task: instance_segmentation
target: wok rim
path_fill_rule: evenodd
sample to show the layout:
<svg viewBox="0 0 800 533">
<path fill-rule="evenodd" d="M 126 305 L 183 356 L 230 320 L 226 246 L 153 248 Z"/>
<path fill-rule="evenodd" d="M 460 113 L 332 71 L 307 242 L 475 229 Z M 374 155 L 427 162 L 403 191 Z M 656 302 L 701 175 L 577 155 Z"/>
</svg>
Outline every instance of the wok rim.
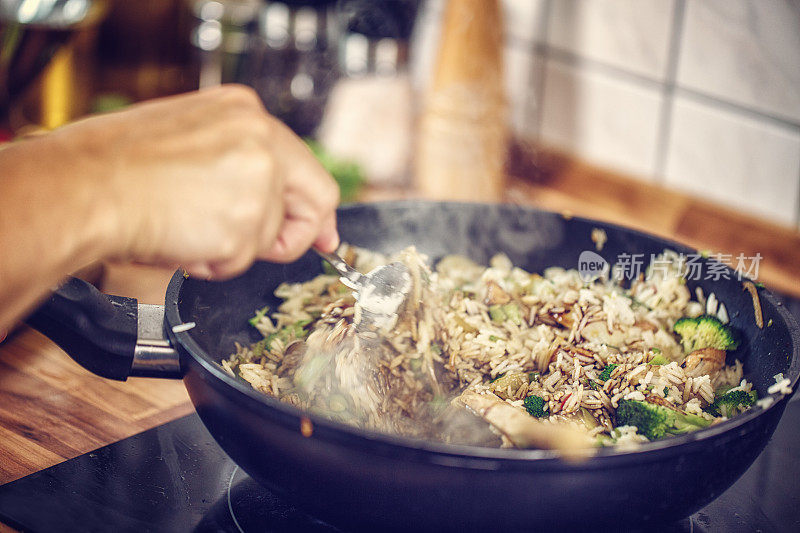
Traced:
<svg viewBox="0 0 800 533">
<path fill-rule="evenodd" d="M 800 374 L 800 326 L 791 314 L 769 289 L 761 288 L 758 296 L 772 305 L 786 325 L 793 345 L 789 366 L 784 376 L 789 378 L 793 393 L 786 395 L 778 393 L 767 395 L 774 400 L 768 407 L 753 406 L 747 411 L 721 423 L 689 433 L 640 444 L 635 447 L 614 447 L 600 448 L 580 462 L 564 462 L 561 454 L 553 450 L 496 448 L 451 444 L 389 434 L 347 425 L 298 408 L 265 395 L 230 375 L 192 339 L 191 330 L 174 332 L 172 328 L 183 323 L 178 306 L 180 291 L 186 278 L 182 269 L 177 269 L 170 280 L 165 297 L 165 311 L 166 331 L 173 345 L 182 347 L 207 373 L 225 385 L 259 404 L 299 420 L 308 418 L 315 427 L 322 427 L 342 437 L 355 437 L 372 445 L 398 447 L 407 451 L 479 461 L 483 460 L 509 462 L 541 463 L 557 460 L 561 463 L 580 468 L 592 467 L 611 459 L 626 459 L 637 460 L 642 457 L 676 449 L 692 443 L 710 440 L 725 433 L 732 432 L 789 400 L 796 390 Z M 625 231 L 639 237 L 656 240 L 671 248 L 694 249 L 677 241 L 621 225 L 578 216 L 574 216 L 530 206 L 476 202 L 440 202 L 424 200 L 398 200 L 349 204 L 339 207 L 339 213 L 367 206 L 378 206 L 382 208 L 402 208 L 441 204 L 452 206 L 491 206 L 508 207 L 595 224 L 602 228 Z"/>
</svg>

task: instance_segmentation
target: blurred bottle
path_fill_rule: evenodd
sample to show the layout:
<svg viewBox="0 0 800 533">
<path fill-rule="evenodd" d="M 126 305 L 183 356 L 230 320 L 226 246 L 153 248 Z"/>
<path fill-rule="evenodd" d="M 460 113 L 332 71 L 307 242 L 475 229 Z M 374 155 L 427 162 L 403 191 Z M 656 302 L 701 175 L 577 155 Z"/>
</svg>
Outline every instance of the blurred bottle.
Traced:
<svg viewBox="0 0 800 533">
<path fill-rule="evenodd" d="M 255 30 L 252 35 L 247 56 L 242 66 L 238 80 L 255 88 L 269 111 L 289 125 L 298 135 L 305 136 L 311 135 L 319 124 L 330 89 L 338 76 L 334 46 L 336 42 L 336 28 L 334 10 L 335 0 L 285 0 L 262 2 Z"/>
<path fill-rule="evenodd" d="M 192 60 L 192 50 L 190 39 L 192 25 L 191 4 L 194 0 L 111 0 L 109 14 L 102 26 L 98 46 L 98 86 L 103 92 L 121 95 L 132 101 L 136 101 L 188 91 L 197 87 L 196 66 Z"/>
<path fill-rule="evenodd" d="M 503 83 L 503 24 L 498 0 L 449 0 L 443 17 L 440 45 L 430 86 L 425 94 L 419 124 L 415 168 L 416 185 L 423 196 L 431 198 L 476 201 L 500 201 L 503 194 L 508 137 L 508 110 Z"/>
<path fill-rule="evenodd" d="M 241 70 L 250 45 L 250 34 L 254 30 L 261 2 L 257 0 L 195 0 L 191 8 L 197 21 L 192 34 L 192 43 L 199 53 L 199 87 L 201 88 L 238 81 L 241 75 Z"/>
<path fill-rule="evenodd" d="M 321 144 L 332 154 L 359 163 L 370 183 L 384 185 L 400 185 L 407 180 L 412 143 L 414 110 L 414 97 L 408 73 L 409 39 L 415 22 L 418 4 L 417 0 L 340 0 L 337 7 L 339 34 L 338 57 L 342 76 L 331 93 L 317 137 Z"/>
<path fill-rule="evenodd" d="M 53 129 L 83 114 L 89 109 L 92 92 L 92 75 L 95 44 L 99 25 L 107 11 L 107 2 L 103 0 L 0 0 L 0 119 L 14 130 L 23 131 L 31 127 Z"/>
</svg>

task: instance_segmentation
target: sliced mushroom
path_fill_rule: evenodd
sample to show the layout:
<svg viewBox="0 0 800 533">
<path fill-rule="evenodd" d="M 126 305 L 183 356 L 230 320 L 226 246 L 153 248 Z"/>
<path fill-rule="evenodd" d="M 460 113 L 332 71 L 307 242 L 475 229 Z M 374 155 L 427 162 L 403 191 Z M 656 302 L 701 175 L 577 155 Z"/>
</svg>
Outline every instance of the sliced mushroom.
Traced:
<svg viewBox="0 0 800 533">
<path fill-rule="evenodd" d="M 277 371 L 278 375 L 284 376 L 290 373 L 296 368 L 306 352 L 307 346 L 304 340 L 295 340 L 287 345 L 284 350 L 284 354 L 281 361 L 281 365 Z"/>
<path fill-rule="evenodd" d="M 574 319 L 571 310 L 563 311 L 553 311 L 551 310 L 537 316 L 538 320 L 547 325 L 555 327 L 558 326 L 562 327 L 566 329 L 571 329 L 574 323 Z"/>
<path fill-rule="evenodd" d="M 726 351 L 709 347 L 693 351 L 689 354 L 681 365 L 684 369 L 686 375 L 692 377 L 699 377 L 707 374 L 711 376 L 712 380 L 715 376 L 725 365 Z"/>
<path fill-rule="evenodd" d="M 467 389 L 459 398 L 462 403 L 475 412 L 504 435 L 518 448 L 532 448 L 551 449 L 560 451 L 566 458 L 574 460 L 588 458 L 593 452 L 590 440 L 586 432 L 569 425 L 545 422 L 530 416 L 505 402 L 493 394 L 481 394 Z"/>
<path fill-rule="evenodd" d="M 485 302 L 488 305 L 501 305 L 509 303 L 511 299 L 510 295 L 506 291 L 502 289 L 498 283 L 490 280 L 487 284 L 487 288 Z"/>
</svg>

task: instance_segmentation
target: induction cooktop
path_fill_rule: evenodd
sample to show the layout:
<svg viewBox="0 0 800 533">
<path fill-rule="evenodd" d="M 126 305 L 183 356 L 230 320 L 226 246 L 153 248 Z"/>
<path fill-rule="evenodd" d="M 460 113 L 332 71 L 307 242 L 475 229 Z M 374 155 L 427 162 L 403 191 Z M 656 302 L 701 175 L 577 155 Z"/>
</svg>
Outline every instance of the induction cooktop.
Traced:
<svg viewBox="0 0 800 533">
<path fill-rule="evenodd" d="M 0 521 L 24 531 L 120 531 L 187 532 L 191 531 L 258 532 L 333 532 L 342 530 L 317 519 L 259 485 L 234 464 L 217 445 L 195 413 L 30 475 L 0 487 Z M 662 530 L 672 532 L 800 532 L 800 400 L 789 402 L 781 422 L 767 448 L 738 482 L 713 502 L 690 517 L 672 524 L 664 524 Z"/>
</svg>

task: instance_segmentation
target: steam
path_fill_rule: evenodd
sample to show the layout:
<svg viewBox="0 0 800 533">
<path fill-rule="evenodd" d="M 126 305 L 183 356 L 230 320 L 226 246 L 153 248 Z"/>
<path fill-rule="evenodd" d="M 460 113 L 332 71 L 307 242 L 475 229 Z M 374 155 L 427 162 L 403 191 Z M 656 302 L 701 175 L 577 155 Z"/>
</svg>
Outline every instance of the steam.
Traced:
<svg viewBox="0 0 800 533">
<path fill-rule="evenodd" d="M 437 335 L 431 328 L 437 321 L 436 313 L 439 296 L 435 288 L 436 278 L 427 266 L 424 258 L 411 247 L 400 254 L 399 260 L 408 267 L 412 285 L 407 299 L 398 310 L 392 328 L 387 331 L 360 327 L 361 302 L 356 300 L 352 323 L 343 317 L 334 323 L 321 321 L 305 342 L 305 348 L 293 376 L 296 391 L 303 405 L 312 411 L 332 419 L 362 427 L 401 435 L 440 440 L 451 443 L 496 446 L 500 444 L 500 437 L 491 431 L 487 423 L 464 407 L 457 399 L 461 393 L 458 383 L 449 377 L 443 363 L 433 357 L 433 344 Z M 407 357 L 408 346 L 412 346 L 411 363 Z"/>
</svg>

